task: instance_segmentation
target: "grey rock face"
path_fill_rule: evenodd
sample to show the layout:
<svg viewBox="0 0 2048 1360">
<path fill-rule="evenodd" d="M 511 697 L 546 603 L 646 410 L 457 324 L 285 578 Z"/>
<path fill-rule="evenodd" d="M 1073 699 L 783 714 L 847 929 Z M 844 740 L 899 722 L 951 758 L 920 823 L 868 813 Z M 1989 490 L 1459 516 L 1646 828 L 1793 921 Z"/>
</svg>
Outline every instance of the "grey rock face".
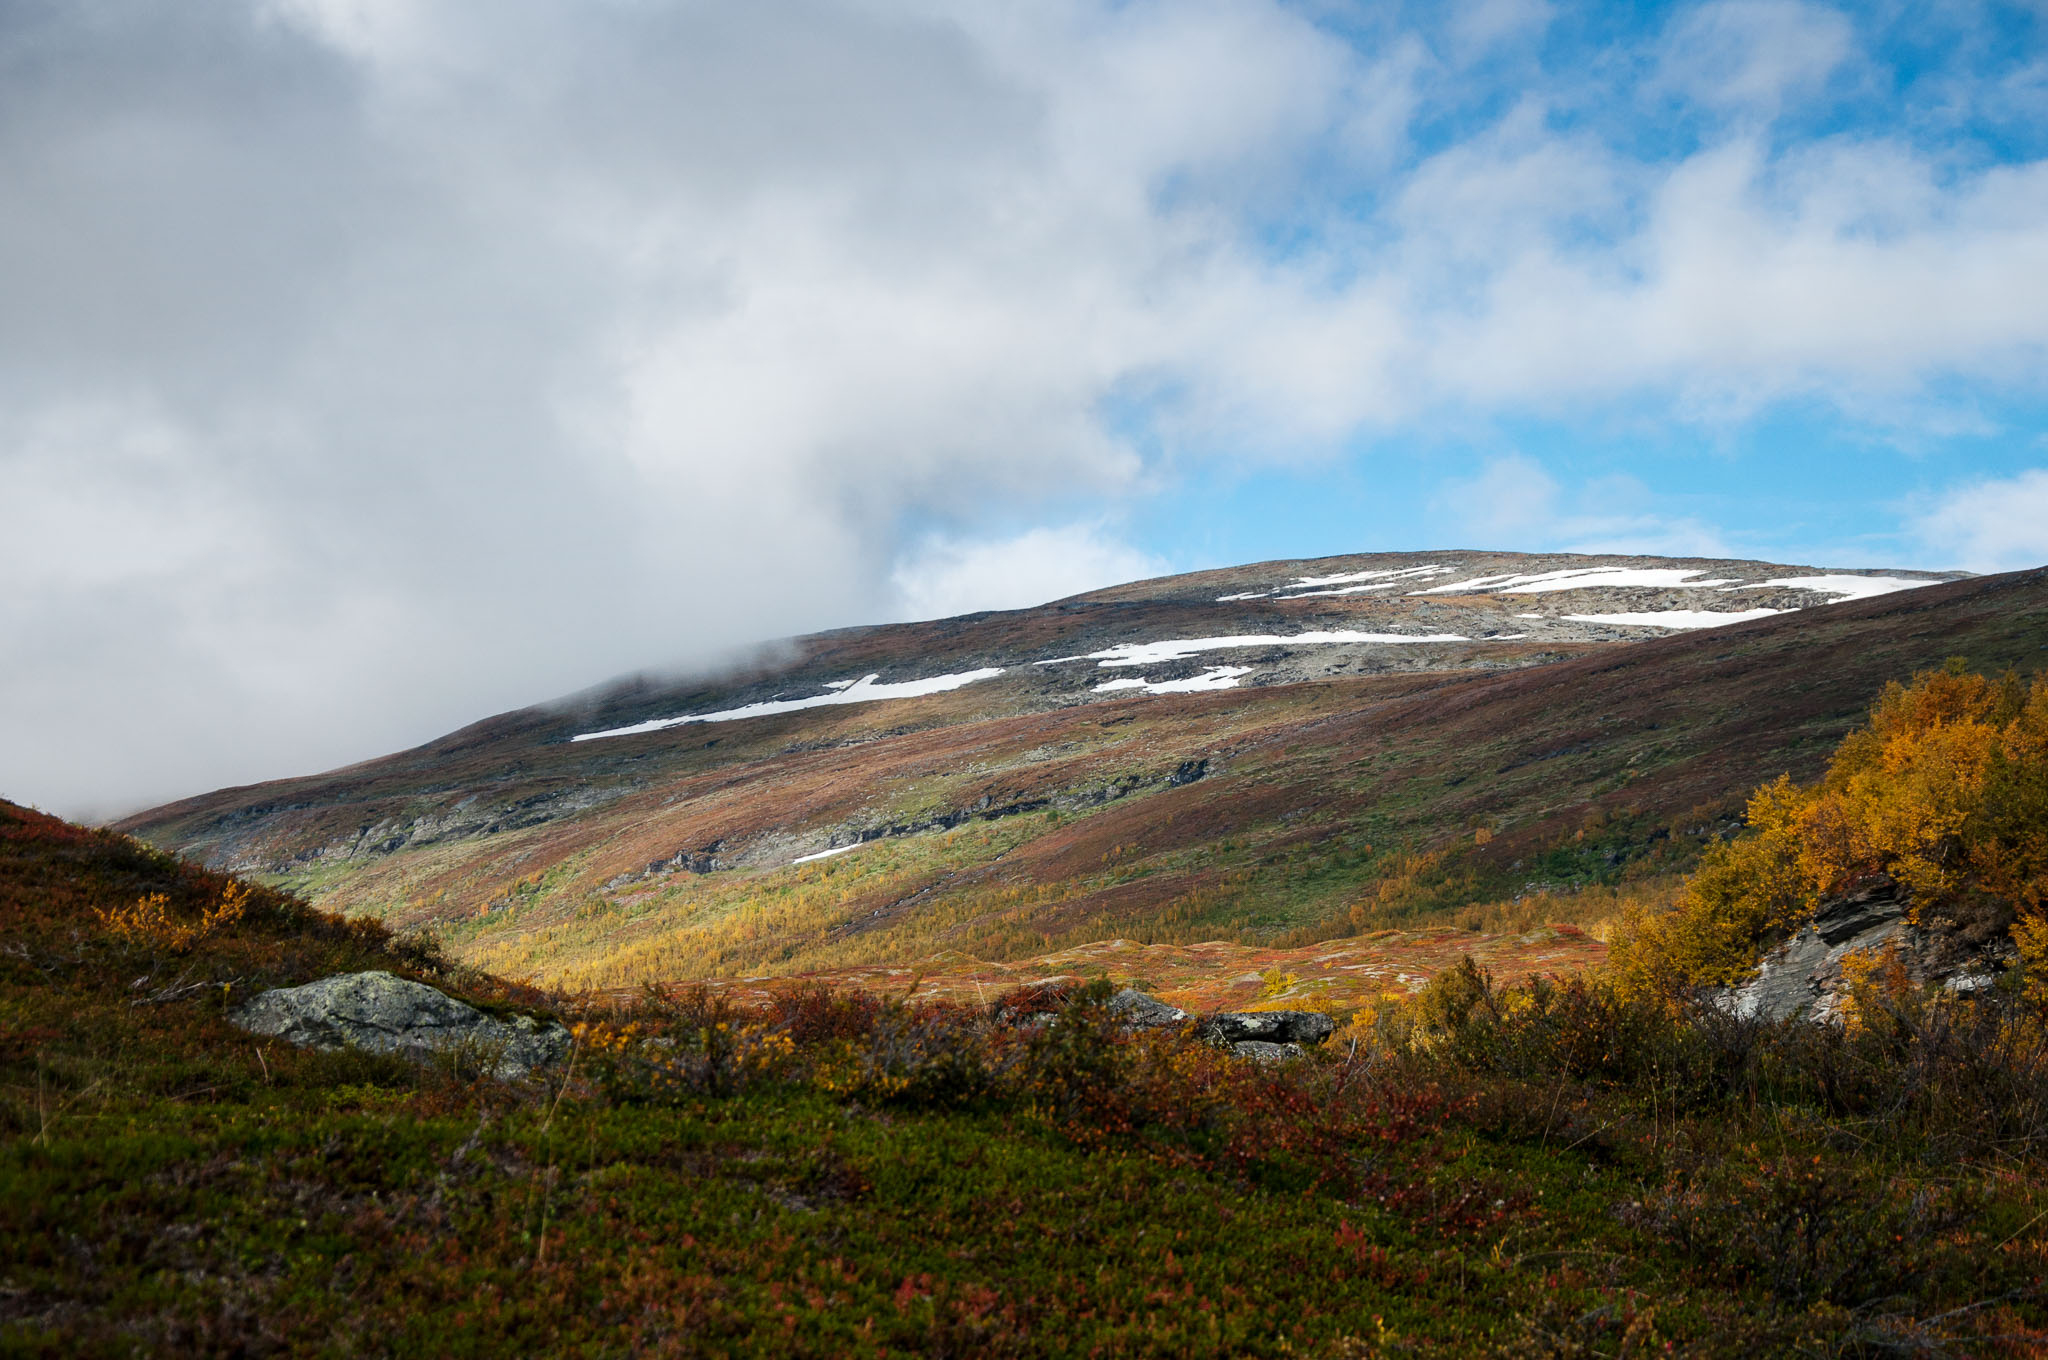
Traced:
<svg viewBox="0 0 2048 1360">
<path fill-rule="evenodd" d="M 1175 1026 L 1189 1021 L 1193 1017 L 1185 1011 L 1131 988 L 1126 988 L 1117 992 L 1109 1001 L 1108 1008 L 1120 1017 L 1128 1028 L 1161 1028 Z"/>
<path fill-rule="evenodd" d="M 1805 1012 L 1816 1021 L 1832 1019 L 1841 1008 L 1842 959 L 1850 953 L 1882 947 L 1891 940 L 1909 944 L 1904 903 L 1889 885 L 1847 896 L 1823 906 L 1806 928 L 1765 955 L 1756 977 L 1730 995 L 1727 1005 L 1735 1015 L 1777 1021 Z"/>
<path fill-rule="evenodd" d="M 1916 983 L 1939 984 L 1952 993 L 1967 993 L 1992 985 L 2005 965 L 2010 945 L 1956 960 L 1935 947 L 1926 932 L 1906 922 L 1906 904 L 1895 885 L 1882 884 L 1824 903 L 1809 926 L 1765 955 L 1756 976 L 1745 985 L 1723 994 L 1721 1004 L 1738 1016 L 1777 1021 L 1801 1014 L 1819 1023 L 1838 1018 L 1845 996 L 1842 962 L 1849 954 L 1897 945 L 1909 975 Z"/>
<path fill-rule="evenodd" d="M 492 1063 L 493 1074 L 500 1080 L 517 1080 L 538 1067 L 558 1061 L 569 1051 L 570 1035 L 560 1024 L 522 1016 L 505 1023 L 426 985 L 377 970 L 331 977 L 297 987 L 268 990 L 228 1013 L 230 1021 L 250 1033 L 281 1038 L 298 1046 L 327 1050 L 354 1047 L 424 1060 L 436 1051 L 468 1047 Z"/>
<path fill-rule="evenodd" d="M 1218 1042 L 1235 1045 L 1258 1043 L 1273 1045 L 1319 1044 L 1328 1038 L 1335 1028 L 1334 1020 L 1326 1014 L 1301 1011 L 1269 1011 L 1262 1012 L 1222 1013 L 1210 1017 L 1203 1027 L 1204 1035 Z"/>
</svg>

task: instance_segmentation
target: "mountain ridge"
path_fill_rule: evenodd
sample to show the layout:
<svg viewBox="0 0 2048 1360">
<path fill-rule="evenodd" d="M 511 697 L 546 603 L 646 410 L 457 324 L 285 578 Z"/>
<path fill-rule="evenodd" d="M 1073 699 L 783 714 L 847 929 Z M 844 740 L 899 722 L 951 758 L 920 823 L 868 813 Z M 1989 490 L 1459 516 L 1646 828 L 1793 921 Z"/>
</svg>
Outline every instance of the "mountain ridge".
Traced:
<svg viewBox="0 0 2048 1360">
<path fill-rule="evenodd" d="M 185 800 L 122 825 L 206 862 L 259 870 L 331 906 L 439 929 L 457 952 L 505 972 L 594 984 L 899 961 L 943 950 L 1017 959 L 1116 935 L 1165 942 L 1212 938 L 1256 944 L 1352 928 L 1360 904 L 1380 926 L 1546 887 L 1565 890 L 1682 868 L 1761 777 L 1807 767 L 1889 681 L 1963 650 L 1979 665 L 2033 664 L 2048 627 L 2039 573 L 1960 580 L 1643 642 L 1639 631 L 1501 647 L 1355 644 L 1355 656 L 1382 669 L 1295 681 L 1284 646 L 1253 652 L 1264 681 L 1189 693 L 1098 693 L 1078 686 L 966 687 L 905 701 L 826 707 L 572 743 L 579 725 L 668 715 L 687 694 L 635 691 L 572 714 L 526 709 L 349 770 Z M 1417 626 L 1426 607 L 1480 620 L 1491 614 L 1588 612 L 1551 591 L 1409 597 L 1376 617 Z M 1524 571 L 1611 568 L 1618 560 L 1493 558 Z M 851 670 L 847 653 L 798 659 L 799 682 Z M 775 682 L 746 681 L 700 698 L 729 706 Z M 1716 563 L 1634 558 L 1641 570 L 1705 570 Z M 1663 587 L 1616 587 L 1631 605 L 1679 594 Z M 1361 611 L 1355 601 L 1323 599 L 1285 609 Z M 1048 607 L 1020 614 L 1044 636 Z M 1413 879 L 1403 906 L 1384 887 Z M 897 625 L 896 639 L 945 630 Z M 1699 805 L 1712 814 L 1673 832 Z"/>
</svg>

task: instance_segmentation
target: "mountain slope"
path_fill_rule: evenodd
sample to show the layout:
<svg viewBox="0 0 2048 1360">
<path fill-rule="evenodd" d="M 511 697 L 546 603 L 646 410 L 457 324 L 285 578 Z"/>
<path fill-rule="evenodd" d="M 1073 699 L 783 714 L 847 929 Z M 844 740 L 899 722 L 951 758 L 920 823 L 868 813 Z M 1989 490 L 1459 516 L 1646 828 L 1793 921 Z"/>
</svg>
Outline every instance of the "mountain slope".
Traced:
<svg viewBox="0 0 2048 1360">
<path fill-rule="evenodd" d="M 1427 1002 L 1281 1064 L 1245 1062 L 1175 1028 L 1126 1033 L 1102 988 L 1048 988 L 951 1007 L 800 987 L 743 1010 L 718 993 L 556 1005 L 580 1036 L 572 1061 L 516 1083 L 494 1081 L 460 1048 L 421 1064 L 356 1048 L 325 1052 L 243 1032 L 226 1017 L 237 998 L 358 968 L 420 973 L 492 1009 L 539 1001 L 484 975 L 447 976 L 428 953 L 147 849 L 0 802 L 0 1315 L 0 1354 L 50 1357 L 431 1355 L 1357 1357 L 1363 1355 L 1770 1354 L 2041 1354 L 2047 1128 L 2040 1047 L 1978 1002 L 1849 1034 L 1691 1018 L 1578 981 L 1462 1009 Z M 161 894 L 178 937 L 119 925 L 140 893 Z M 1026 998 L 1059 1022 L 1018 1027 L 995 1018 Z M 251 909 L 216 929 L 190 930 L 230 894 Z"/>
<path fill-rule="evenodd" d="M 1951 582 L 1667 637 L 1565 617 L 1697 607 L 1700 592 L 1749 607 L 1745 585 L 1669 586 L 1671 578 L 1764 582 L 1815 573 L 1753 564 L 1438 555 L 1265 567 L 1127 587 L 1030 611 L 806 638 L 782 672 L 687 688 L 632 684 L 486 722 L 420 749 L 332 774 L 186 800 L 125 824 L 160 845 L 277 875 L 330 906 L 436 927 L 463 957 L 506 973 L 577 985 L 900 962 L 942 950 L 1012 960 L 1112 936 L 1161 941 L 1305 939 L 1435 918 L 1478 901 L 1682 868 L 1757 782 L 1786 770 L 1805 777 L 1885 682 L 1960 653 L 1980 668 L 2037 667 L 2048 638 L 2048 588 L 2041 573 Z M 1305 631 L 1460 635 L 1467 643 L 1269 642 L 1234 650 L 1234 686 L 1186 693 L 1094 688 L 1133 669 L 1089 662 L 1019 667 L 1037 659 L 1252 632 L 1285 640 Z M 576 741 L 578 736 L 790 696 L 814 698 L 870 670 L 908 679 L 990 668 L 1005 638 L 1003 674 L 913 699 L 816 707 Z M 1425 568 L 1403 595 L 1216 600 L 1298 579 Z M 1489 621 L 1532 613 L 1531 627 L 1586 630 L 1553 640 L 1484 640 Z M 1135 670 L 1155 684 L 1214 668 L 1212 650 Z M 1560 570 L 1607 575 L 1564 591 L 1526 578 Z M 1241 606 L 1312 614 L 1219 616 Z M 1320 683 L 1285 683 L 1320 665 Z"/>
</svg>

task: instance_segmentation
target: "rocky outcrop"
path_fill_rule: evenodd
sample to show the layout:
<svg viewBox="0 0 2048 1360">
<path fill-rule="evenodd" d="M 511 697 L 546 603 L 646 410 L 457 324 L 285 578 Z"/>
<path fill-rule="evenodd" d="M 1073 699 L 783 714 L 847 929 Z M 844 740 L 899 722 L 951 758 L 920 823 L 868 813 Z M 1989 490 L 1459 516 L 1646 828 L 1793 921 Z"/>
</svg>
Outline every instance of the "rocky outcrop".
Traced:
<svg viewBox="0 0 2048 1360">
<path fill-rule="evenodd" d="M 1228 1046 L 1235 1056 L 1259 1062 L 1277 1062 L 1304 1056 L 1305 1051 L 1301 1045 L 1294 1043 L 1278 1043 L 1253 1040 L 1235 1042 Z"/>
<path fill-rule="evenodd" d="M 1850 955 L 1895 946 L 1914 982 L 1939 985 L 1955 993 L 1974 991 L 1993 982 L 2006 963 L 2000 948 L 1959 952 L 1908 921 L 1907 905 L 1896 885 L 1886 882 L 1825 902 L 1805 929 L 1766 953 L 1751 981 L 1722 995 L 1725 1007 L 1738 1016 L 1777 1022 L 1800 1014 L 1819 1023 L 1837 1019 L 1846 996 L 1843 963 Z"/>
<path fill-rule="evenodd" d="M 1108 1003 L 1109 1010 L 1118 1015 L 1127 1029 L 1168 1028 L 1186 1023 L 1193 1019 L 1190 1013 L 1131 988 L 1124 988 L 1116 993 Z"/>
<path fill-rule="evenodd" d="M 1262 1061 L 1275 1061 L 1302 1056 L 1306 1045 L 1320 1044 L 1334 1032 L 1334 1020 L 1326 1014 L 1301 1011 L 1223 1012 L 1201 1020 L 1194 1030 L 1198 1036 L 1241 1057 Z M 1128 986 L 1115 993 L 1106 1004 L 1126 1032 L 1171 1029 L 1193 1025 L 1197 1018 L 1190 1013 Z M 1023 1008 L 998 1012 L 997 1022 L 1031 1028 L 1057 1022 L 1054 1012 Z"/>
<path fill-rule="evenodd" d="M 1203 1027 L 1204 1036 L 1223 1043 L 1263 1042 L 1271 1043 L 1320 1044 L 1334 1032 L 1335 1024 L 1331 1016 L 1317 1012 L 1276 1010 L 1256 1012 L 1220 1013 L 1210 1017 Z"/>
<path fill-rule="evenodd" d="M 560 1060 L 568 1051 L 571 1036 L 560 1024 L 519 1016 L 503 1022 L 432 987 L 378 970 L 334 976 L 297 987 L 268 990 L 229 1012 L 230 1021 L 250 1033 L 280 1038 L 298 1046 L 329 1050 L 351 1047 L 421 1060 L 447 1050 L 467 1050 L 487 1061 L 498 1080 L 518 1080 L 540 1067 Z"/>
<path fill-rule="evenodd" d="M 1201 1027 L 1201 1034 L 1210 1041 L 1228 1048 L 1238 1056 L 1261 1061 L 1273 1061 L 1302 1056 L 1305 1046 L 1320 1044 L 1334 1032 L 1335 1024 L 1333 1018 L 1321 1012 L 1279 1011 L 1220 1013 L 1208 1018 Z"/>
</svg>

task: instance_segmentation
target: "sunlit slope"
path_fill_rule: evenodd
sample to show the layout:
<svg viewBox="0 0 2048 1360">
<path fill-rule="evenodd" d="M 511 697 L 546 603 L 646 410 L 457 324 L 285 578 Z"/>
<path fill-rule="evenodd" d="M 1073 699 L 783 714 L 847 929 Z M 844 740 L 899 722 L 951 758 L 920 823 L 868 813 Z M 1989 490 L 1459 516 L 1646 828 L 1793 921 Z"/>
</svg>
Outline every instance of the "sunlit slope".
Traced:
<svg viewBox="0 0 2048 1360">
<path fill-rule="evenodd" d="M 1784 610 L 1814 620 L 1864 594 L 1920 587 L 1940 578 L 1926 573 L 1849 573 L 1728 560 L 1496 554 L 1459 551 L 1270 563 L 1140 582 L 1031 609 L 919 623 L 848 629 L 777 644 L 749 666 L 695 679 L 636 678 L 603 686 L 561 702 L 499 716 L 410 751 L 326 774 L 207 795 L 146 813 L 126 823 L 219 865 L 280 871 L 534 826 L 696 774 L 783 754 L 929 728 L 1157 694 L 1266 688 L 1310 680 L 1521 668 L 1639 642 L 1681 628 Z M 727 850 L 722 867 L 756 862 Z M 784 847 L 770 845 L 758 862 L 774 863 Z"/>
<path fill-rule="evenodd" d="M 902 702 L 824 708 L 577 743 L 563 740 L 560 714 L 518 714 L 368 767 L 180 804 L 132 824 L 155 840 L 267 868 L 333 907 L 438 925 L 464 957 L 511 974 L 586 985 L 899 962 L 949 950 L 984 959 L 1023 958 L 1108 937 L 1184 943 L 1217 938 L 1264 945 L 1446 919 L 1473 902 L 1681 868 L 1756 782 L 1787 770 L 1806 777 L 1885 682 L 1960 653 L 1979 668 L 2038 667 L 2048 642 L 2048 582 L 2037 572 L 1944 584 L 1642 642 L 1519 669 L 1420 671 L 1174 695 L 1126 694 L 1034 712 L 1004 712 L 974 686 Z M 493 827 L 434 836 L 434 818 L 458 821 L 464 801 L 497 809 Z"/>
</svg>

